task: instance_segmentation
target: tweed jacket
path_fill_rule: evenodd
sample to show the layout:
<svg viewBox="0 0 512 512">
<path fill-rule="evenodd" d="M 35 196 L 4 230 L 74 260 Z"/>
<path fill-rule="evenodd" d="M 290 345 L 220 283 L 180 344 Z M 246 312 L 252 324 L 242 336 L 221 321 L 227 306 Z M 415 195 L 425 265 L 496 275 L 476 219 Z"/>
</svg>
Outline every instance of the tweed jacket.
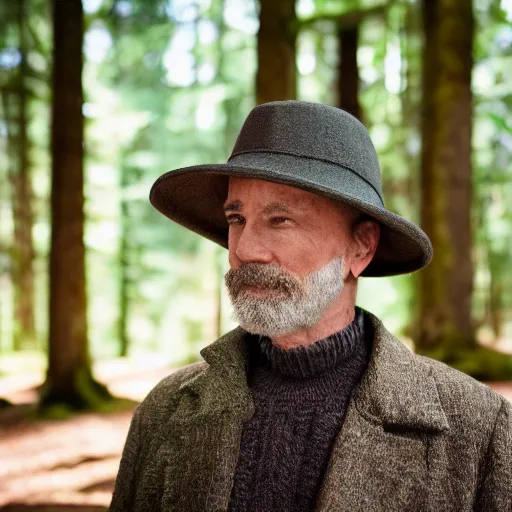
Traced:
<svg viewBox="0 0 512 512">
<path fill-rule="evenodd" d="M 388 332 L 375 316 L 368 314 L 373 343 L 367 369 L 352 395 L 345 420 L 336 439 L 316 505 L 317 512 L 409 511 L 442 512 L 458 511 L 512 512 L 512 408 L 509 402 L 485 385 L 439 362 L 414 354 Z M 238 327 L 201 351 L 204 361 L 190 365 L 172 374 L 159 383 L 135 410 L 119 468 L 110 510 L 114 512 L 178 512 L 227 511 L 238 455 L 243 424 L 253 413 L 254 407 L 246 378 L 247 364 L 246 331 Z"/>
</svg>

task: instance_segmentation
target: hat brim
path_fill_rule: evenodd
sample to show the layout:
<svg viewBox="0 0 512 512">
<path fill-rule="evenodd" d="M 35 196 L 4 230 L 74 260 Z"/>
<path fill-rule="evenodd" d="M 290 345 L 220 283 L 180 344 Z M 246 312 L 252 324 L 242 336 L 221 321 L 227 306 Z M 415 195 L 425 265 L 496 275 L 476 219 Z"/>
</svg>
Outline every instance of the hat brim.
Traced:
<svg viewBox="0 0 512 512">
<path fill-rule="evenodd" d="M 418 226 L 382 207 L 377 192 L 359 176 L 348 169 L 336 169 L 336 173 L 345 172 L 343 179 L 339 181 L 335 191 L 328 181 L 329 173 L 325 163 L 314 162 L 314 172 L 298 175 L 282 170 L 294 168 L 283 164 L 283 155 L 275 155 L 266 153 L 253 158 L 253 166 L 247 167 L 247 158 L 244 165 L 233 162 L 192 166 L 167 172 L 157 179 L 150 190 L 150 202 L 157 210 L 170 219 L 227 249 L 228 245 L 228 225 L 222 208 L 227 196 L 230 176 L 260 179 L 293 186 L 328 197 L 354 207 L 379 221 L 381 228 L 379 245 L 371 262 L 361 275 L 367 277 L 380 277 L 404 274 L 419 270 L 429 264 L 432 258 L 432 245 L 427 235 Z M 354 196 L 356 190 L 359 197 Z"/>
</svg>

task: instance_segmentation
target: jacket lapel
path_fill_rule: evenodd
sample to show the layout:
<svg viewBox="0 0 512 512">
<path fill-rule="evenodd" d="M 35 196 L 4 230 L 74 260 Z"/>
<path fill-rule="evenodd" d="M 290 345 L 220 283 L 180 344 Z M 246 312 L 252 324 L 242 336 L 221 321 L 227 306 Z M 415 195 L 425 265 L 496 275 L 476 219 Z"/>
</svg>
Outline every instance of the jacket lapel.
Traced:
<svg viewBox="0 0 512 512">
<path fill-rule="evenodd" d="M 159 455 L 167 461 L 164 477 L 164 489 L 161 504 L 161 511 L 227 511 L 233 478 L 237 463 L 243 423 L 253 415 L 254 407 L 246 381 L 247 343 L 245 338 L 246 332 L 237 327 L 200 352 L 208 365 L 204 371 L 181 385 L 181 400 L 167 427 L 171 441 L 162 444 Z"/>
<path fill-rule="evenodd" d="M 360 383 L 353 394 L 343 426 L 334 445 L 329 466 L 325 476 L 317 507 L 318 512 L 337 511 L 380 511 L 397 510 L 406 511 L 429 510 L 429 464 L 432 455 L 429 451 L 429 439 L 447 430 L 449 426 L 438 396 L 436 384 L 427 366 L 390 334 L 376 317 L 368 313 L 375 334 L 369 365 Z"/>
</svg>

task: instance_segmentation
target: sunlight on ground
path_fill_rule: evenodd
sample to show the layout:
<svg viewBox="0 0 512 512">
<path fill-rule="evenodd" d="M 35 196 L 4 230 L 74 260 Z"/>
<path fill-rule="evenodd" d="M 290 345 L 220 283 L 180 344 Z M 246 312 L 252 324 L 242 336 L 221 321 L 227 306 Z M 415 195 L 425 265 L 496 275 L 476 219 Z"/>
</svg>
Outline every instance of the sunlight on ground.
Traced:
<svg viewBox="0 0 512 512">
<path fill-rule="evenodd" d="M 172 372 L 172 368 L 166 364 L 158 354 L 149 354 L 135 358 L 121 358 L 96 362 L 93 367 L 96 378 L 108 385 L 110 391 L 115 395 L 141 401 L 156 383 L 167 375 Z M 26 367 L 21 360 L 25 357 L 13 355 L 10 358 L 9 374 L 0 378 L 0 396 L 16 404 L 32 403 L 37 400 L 37 387 L 44 382 L 44 369 L 30 358 Z"/>
<path fill-rule="evenodd" d="M 2 425 L 0 421 L 0 507 L 12 503 L 34 504 L 39 503 L 86 504 L 107 507 L 110 503 L 113 486 L 133 410 L 106 414 L 81 414 L 67 420 L 47 420 L 36 423 L 25 422 Z M 136 400 L 142 400 L 153 387 L 174 369 L 161 364 L 161 359 L 151 357 L 136 359 L 120 359 L 101 362 L 95 365 L 95 376 L 107 385 L 113 394 Z M 42 382 L 43 372 L 33 370 L 0 378 L 0 395 L 17 404 L 29 404 L 37 399 L 36 387 Z"/>
<path fill-rule="evenodd" d="M 108 506 L 110 500 L 114 481 L 119 465 L 119 460 L 127 433 L 132 411 L 105 415 L 90 414 L 77 416 L 69 420 L 57 421 L 43 421 L 36 424 L 15 425 L 1 428 L 0 455 L 0 506 L 15 502 L 32 503 L 85 503 Z"/>
</svg>

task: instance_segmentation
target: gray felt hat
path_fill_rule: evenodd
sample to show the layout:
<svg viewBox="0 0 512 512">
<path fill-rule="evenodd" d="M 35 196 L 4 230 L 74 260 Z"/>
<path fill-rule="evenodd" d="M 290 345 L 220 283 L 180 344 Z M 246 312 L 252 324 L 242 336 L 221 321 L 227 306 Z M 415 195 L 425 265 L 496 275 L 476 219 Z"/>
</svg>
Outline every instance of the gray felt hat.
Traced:
<svg viewBox="0 0 512 512">
<path fill-rule="evenodd" d="M 432 258 L 432 245 L 427 235 L 420 228 L 386 209 L 382 198 L 381 175 L 377 155 L 367 130 L 357 119 L 341 109 L 322 104 L 299 101 L 279 101 L 259 105 L 250 112 L 241 130 L 228 163 L 199 165 L 166 172 L 153 184 L 150 194 L 150 201 L 155 208 L 170 219 L 226 248 L 228 247 L 228 226 L 223 210 L 223 204 L 227 197 L 229 177 L 233 176 L 267 180 L 304 189 L 350 205 L 377 220 L 381 227 L 381 237 L 375 256 L 362 275 L 370 277 L 397 275 L 416 271 L 428 265 Z"/>
</svg>

